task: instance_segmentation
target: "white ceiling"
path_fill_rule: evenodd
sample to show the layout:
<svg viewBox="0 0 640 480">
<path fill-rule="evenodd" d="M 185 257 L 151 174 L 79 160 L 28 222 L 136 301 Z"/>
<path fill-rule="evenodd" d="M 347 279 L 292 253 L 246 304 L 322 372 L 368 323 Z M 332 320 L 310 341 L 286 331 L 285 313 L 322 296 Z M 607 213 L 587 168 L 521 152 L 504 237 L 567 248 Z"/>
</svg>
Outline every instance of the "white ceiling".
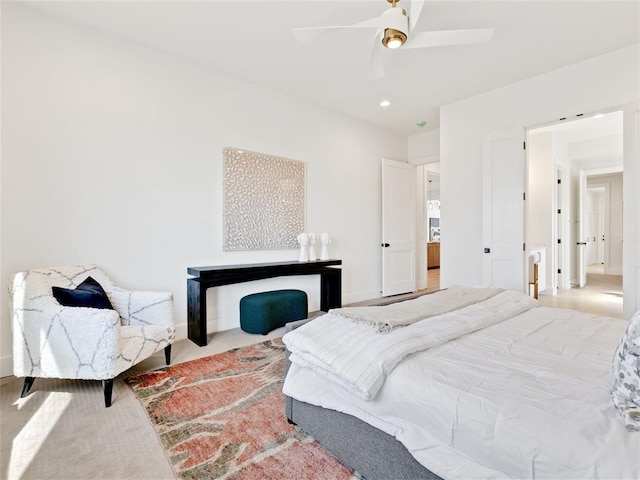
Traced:
<svg viewBox="0 0 640 480">
<path fill-rule="evenodd" d="M 494 38 L 490 44 L 442 47 L 416 50 L 383 50 L 386 78 L 374 80 L 367 79 L 367 67 L 372 34 L 370 30 L 338 32 L 311 43 L 298 44 L 291 32 L 292 27 L 350 24 L 380 15 L 389 5 L 386 0 L 331 1 L 327 0 L 227 0 L 123 1 L 119 0 L 25 2 L 41 10 L 112 33 L 208 67 L 218 72 L 321 105 L 400 133 L 411 134 L 439 127 L 439 106 L 639 42 L 640 9 L 638 1 L 523 1 L 427 1 L 416 30 L 495 28 Z M 378 104 L 385 97 L 393 103 L 384 110 Z M 415 123 L 421 121 L 429 122 L 422 130 Z M 409 0 L 401 0 L 399 5 L 407 9 Z"/>
</svg>

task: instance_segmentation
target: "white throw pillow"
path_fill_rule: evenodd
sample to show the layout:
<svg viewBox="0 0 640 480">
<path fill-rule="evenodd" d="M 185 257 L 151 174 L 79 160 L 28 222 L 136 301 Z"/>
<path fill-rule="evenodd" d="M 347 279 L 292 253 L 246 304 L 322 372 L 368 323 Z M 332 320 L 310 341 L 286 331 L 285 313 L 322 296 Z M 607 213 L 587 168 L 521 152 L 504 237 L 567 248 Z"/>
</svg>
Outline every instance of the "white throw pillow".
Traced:
<svg viewBox="0 0 640 480">
<path fill-rule="evenodd" d="M 627 431 L 640 431 L 640 310 L 632 318 L 625 332 L 622 337 L 614 355 L 612 370 L 612 383 L 611 394 L 613 402 L 623 418 Z"/>
</svg>

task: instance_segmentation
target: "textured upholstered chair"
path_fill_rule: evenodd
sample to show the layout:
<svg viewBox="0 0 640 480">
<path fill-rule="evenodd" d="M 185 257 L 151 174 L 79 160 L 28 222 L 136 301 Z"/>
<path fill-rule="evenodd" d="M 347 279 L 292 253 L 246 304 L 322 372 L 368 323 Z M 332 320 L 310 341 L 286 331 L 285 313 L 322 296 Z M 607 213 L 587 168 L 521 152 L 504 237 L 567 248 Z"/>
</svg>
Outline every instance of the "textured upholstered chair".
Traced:
<svg viewBox="0 0 640 480">
<path fill-rule="evenodd" d="M 14 375 L 25 378 L 21 397 L 26 397 L 36 377 L 95 380 L 102 380 L 106 408 L 111 405 L 113 379 L 120 373 L 164 348 L 166 363 L 170 363 L 171 345 L 175 338 L 175 329 L 173 315 L 173 297 L 170 292 L 128 291 L 115 286 L 101 270 L 93 265 L 83 266 L 67 266 L 30 270 L 16 274 L 10 287 L 12 304 L 13 352 Z M 52 287 L 75 289 L 89 277 L 98 282 L 110 300 L 110 306 L 97 308 L 62 306 L 53 294 Z"/>
</svg>

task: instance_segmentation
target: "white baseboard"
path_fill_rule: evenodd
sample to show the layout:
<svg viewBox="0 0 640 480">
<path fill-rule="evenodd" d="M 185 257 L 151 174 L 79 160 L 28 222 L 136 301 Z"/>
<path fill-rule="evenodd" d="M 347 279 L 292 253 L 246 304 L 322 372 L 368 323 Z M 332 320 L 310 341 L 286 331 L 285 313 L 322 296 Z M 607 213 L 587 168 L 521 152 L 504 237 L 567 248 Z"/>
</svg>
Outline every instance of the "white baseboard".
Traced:
<svg viewBox="0 0 640 480">
<path fill-rule="evenodd" d="M 0 377 L 5 377 L 13 375 L 13 365 L 12 356 L 8 355 L 6 356 L 0 357 Z"/>
<path fill-rule="evenodd" d="M 348 305 L 350 304 L 382 297 L 382 293 L 378 290 L 371 290 L 369 291 L 357 292 L 349 294 L 343 296 L 342 301 L 342 305 Z"/>
</svg>

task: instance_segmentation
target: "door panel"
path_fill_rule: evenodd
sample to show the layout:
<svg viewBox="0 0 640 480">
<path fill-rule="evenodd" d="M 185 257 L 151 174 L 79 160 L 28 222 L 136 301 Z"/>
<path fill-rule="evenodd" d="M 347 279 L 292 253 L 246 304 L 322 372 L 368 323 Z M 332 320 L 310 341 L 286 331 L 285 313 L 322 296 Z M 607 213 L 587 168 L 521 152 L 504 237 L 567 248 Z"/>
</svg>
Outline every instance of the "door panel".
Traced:
<svg viewBox="0 0 640 480">
<path fill-rule="evenodd" d="M 382 256 L 383 276 L 382 294 L 386 296 L 415 291 L 416 287 L 416 249 L 415 205 L 416 191 L 415 166 L 406 163 L 383 159 L 382 170 Z"/>
<path fill-rule="evenodd" d="M 523 131 L 515 130 L 486 135 L 484 139 L 483 160 L 483 234 L 484 244 L 483 265 L 483 283 L 489 286 L 525 291 L 524 264 L 524 203 L 523 194 L 525 190 L 525 163 L 523 146 Z"/>
</svg>

